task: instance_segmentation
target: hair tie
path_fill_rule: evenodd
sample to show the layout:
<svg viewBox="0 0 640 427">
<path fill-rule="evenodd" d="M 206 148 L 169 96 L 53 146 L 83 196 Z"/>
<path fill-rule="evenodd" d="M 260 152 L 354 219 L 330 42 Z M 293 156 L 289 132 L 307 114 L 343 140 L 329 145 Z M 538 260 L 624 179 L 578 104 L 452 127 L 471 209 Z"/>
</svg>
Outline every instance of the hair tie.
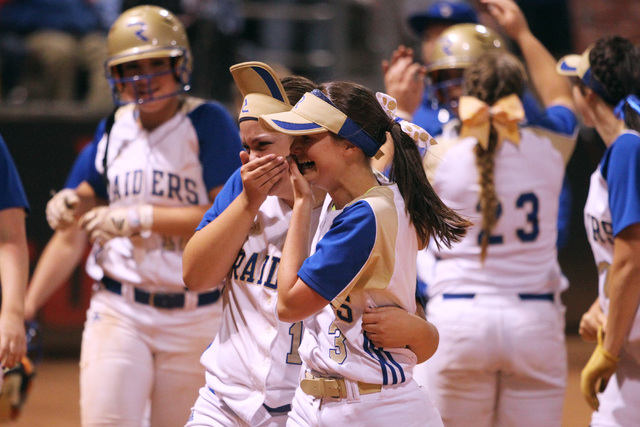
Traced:
<svg viewBox="0 0 640 427">
<path fill-rule="evenodd" d="M 397 102 L 393 97 L 381 92 L 376 92 L 376 98 L 387 114 L 392 120 L 387 129 L 389 131 L 397 124 L 401 126 L 402 131 L 414 140 L 419 147 L 427 150 L 429 146 L 437 144 L 434 138 L 424 129 L 408 121 L 401 118 L 396 115 L 397 107 Z"/>
<path fill-rule="evenodd" d="M 619 101 L 614 110 L 614 113 L 617 118 L 623 120 L 625 119 L 624 105 L 627 104 L 638 114 L 640 114 L 640 100 L 635 94 L 631 94 Z"/>
<path fill-rule="evenodd" d="M 498 144 L 506 140 L 518 145 L 520 141 L 520 137 L 518 123 L 525 119 L 525 115 L 522 103 L 517 95 L 513 94 L 500 99 L 491 106 L 489 106 L 484 102 L 474 97 L 466 96 L 461 96 L 459 100 L 459 115 L 462 125 L 460 133 L 460 137 L 472 136 L 476 138 L 481 146 L 486 150 L 488 146 L 489 135 L 491 123 L 496 130 L 498 135 Z"/>
</svg>

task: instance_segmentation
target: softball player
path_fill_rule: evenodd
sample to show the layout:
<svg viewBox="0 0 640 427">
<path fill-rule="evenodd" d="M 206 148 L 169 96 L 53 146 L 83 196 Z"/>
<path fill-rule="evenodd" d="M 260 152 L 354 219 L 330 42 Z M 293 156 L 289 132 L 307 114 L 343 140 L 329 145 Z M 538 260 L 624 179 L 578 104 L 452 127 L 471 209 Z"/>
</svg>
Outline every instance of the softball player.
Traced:
<svg viewBox="0 0 640 427">
<path fill-rule="evenodd" d="M 3 368 L 10 368 L 17 364 L 27 352 L 26 335 L 24 323 L 24 298 L 28 276 L 28 255 L 26 235 L 25 214 L 30 208 L 19 176 L 12 158 L 1 135 L 0 137 L 0 236 L 0 273 L 1 293 L 0 324 L 0 361 Z M 3 381 L 0 375 L 0 387 Z"/>
<path fill-rule="evenodd" d="M 589 313 L 584 316 L 581 325 L 581 336 L 590 341 L 597 341 L 597 346 L 581 374 L 581 390 L 587 401 L 594 410 L 590 426 L 640 425 L 640 313 L 638 306 L 640 299 L 637 283 L 640 246 L 640 190 L 639 185 L 640 133 L 640 51 L 629 41 L 621 37 L 609 36 L 600 39 L 580 55 L 570 55 L 560 60 L 557 69 L 560 74 L 574 76 L 573 96 L 586 126 L 595 127 L 607 147 L 600 163 L 592 175 L 584 213 L 585 227 L 599 273 L 599 296 Z M 606 316 L 603 322 L 598 315 Z"/>
<path fill-rule="evenodd" d="M 483 56 L 465 70 L 465 96 L 460 98 L 459 110 L 462 127 L 458 138 L 442 138 L 425 157 L 425 168 L 438 195 L 448 204 L 476 222 L 465 238 L 451 247 L 438 249 L 432 244 L 428 249 L 436 261 L 428 291 L 427 316 L 440 329 L 441 341 L 437 354 L 423 365 L 429 373 L 424 383 L 430 390 L 447 426 L 533 425 L 560 425 L 565 391 L 567 367 L 564 334 L 564 310 L 559 295 L 567 286 L 558 264 L 556 250 L 558 203 L 566 164 L 575 145 L 574 130 L 577 124 L 573 111 L 568 84 L 559 76 L 545 82 L 554 95 L 543 99 L 549 104 L 548 115 L 557 121 L 561 132 L 518 125 L 526 118 L 520 97 L 526 80 L 524 68 L 516 58 L 505 52 L 495 52 Z M 535 38 L 525 34 L 529 39 L 523 46 L 526 53 L 537 58 L 538 71 L 545 75 L 555 68 L 555 61 Z"/>
<path fill-rule="evenodd" d="M 145 418 L 145 408 L 150 401 L 150 424 L 156 426 L 176 426 L 184 421 L 201 380 L 202 370 L 197 360 L 218 328 L 221 306 L 218 289 L 197 293 L 185 291 L 181 275 L 182 248 L 204 212 L 231 173 L 240 165 L 237 155 L 241 148 L 236 125 L 222 106 L 182 95 L 187 88 L 193 63 L 183 25 L 167 10 L 153 6 L 140 6 L 124 12 L 113 25 L 108 36 L 109 57 L 106 68 L 118 109 L 103 125 L 104 133 L 99 136 L 92 172 L 105 178 L 102 182 L 83 182 L 75 192 L 78 200 L 71 200 L 68 208 L 77 217 L 86 205 L 95 204 L 103 190 L 108 196 L 109 205 L 95 207 L 80 218 L 80 224 L 99 248 L 91 259 L 104 271 L 92 297 L 83 334 L 81 354 L 81 416 L 83 425 L 140 426 Z M 70 215 L 61 214 L 56 216 L 63 219 Z"/>
<path fill-rule="evenodd" d="M 183 269 L 185 282 L 190 289 L 205 289 L 213 283 L 224 285 L 223 316 L 219 332 L 212 344 L 202 355 L 201 362 L 206 368 L 206 386 L 202 387 L 187 426 L 227 426 L 284 425 L 299 375 L 301 361 L 297 353 L 302 331 L 302 323 L 279 322 L 275 312 L 277 271 L 288 226 L 293 198 L 284 158 L 288 153 L 292 138 L 286 135 L 265 131 L 258 126 L 257 117 L 264 113 L 287 111 L 292 109 L 288 99 L 296 100 L 315 85 L 304 78 L 289 78 L 284 81 L 287 92 L 270 67 L 259 62 L 249 62 L 231 66 L 231 73 L 245 99 L 239 117 L 241 140 L 247 152 L 241 153 L 244 165 L 233 175 L 201 222 L 196 233 L 185 248 Z M 318 200 L 323 200 L 324 193 L 318 191 Z"/>
<path fill-rule="evenodd" d="M 278 272 L 278 317 L 284 321 L 304 321 L 305 327 L 299 351 L 305 368 L 293 402 L 289 425 L 320 425 L 359 424 L 442 425 L 438 412 L 426 393 L 411 379 L 411 371 L 416 362 L 416 355 L 407 348 L 380 348 L 371 343 L 362 328 L 363 311 L 370 306 L 398 306 L 411 313 L 415 312 L 415 259 L 418 248 L 426 244 L 430 235 L 438 235 L 447 244 L 461 238 L 468 223 L 441 203 L 431 189 L 420 166 L 417 145 L 384 110 L 369 90 L 353 83 L 333 82 L 304 95 L 292 111 L 261 116 L 264 125 L 283 133 L 304 136 L 292 144 L 290 165 L 295 197 L 291 222 Z M 391 133 L 395 152 L 391 174 L 401 184 L 392 184 L 379 180 L 372 171 L 370 160 L 385 142 L 387 131 Z M 308 258 L 314 199 L 311 192 L 313 186 L 328 191 L 314 243 L 315 253 Z M 406 211 L 404 200 L 412 200 Z"/>
</svg>

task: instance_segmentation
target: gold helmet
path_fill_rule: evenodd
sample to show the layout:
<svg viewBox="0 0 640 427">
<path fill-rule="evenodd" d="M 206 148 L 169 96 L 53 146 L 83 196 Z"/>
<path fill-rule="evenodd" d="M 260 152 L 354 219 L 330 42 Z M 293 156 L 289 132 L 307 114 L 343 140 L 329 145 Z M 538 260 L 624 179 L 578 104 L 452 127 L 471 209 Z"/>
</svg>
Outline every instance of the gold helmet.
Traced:
<svg viewBox="0 0 640 427">
<path fill-rule="evenodd" d="M 152 58 L 172 58 L 172 72 L 181 87 L 169 96 L 189 90 L 192 67 L 192 59 L 188 39 L 183 25 L 178 18 L 166 9 L 150 5 L 142 5 L 130 9 L 122 13 L 112 25 L 107 38 L 108 59 L 105 64 L 106 74 L 111 84 L 116 104 L 121 105 L 127 102 L 120 98 L 120 91 L 125 84 L 144 79 L 150 84 L 150 79 L 158 74 L 148 74 L 125 78 L 118 70 L 118 66 L 128 62 Z M 151 97 L 142 97 L 136 95 L 136 99 L 128 102 L 141 103 L 159 99 Z"/>
<path fill-rule="evenodd" d="M 430 82 L 428 87 L 433 105 L 442 105 L 448 113 L 457 116 L 458 99 L 462 92 L 463 75 L 464 69 L 471 65 L 479 56 L 488 51 L 499 50 L 508 51 L 505 42 L 498 34 L 483 25 L 471 23 L 464 23 L 451 26 L 442 32 L 436 41 L 436 45 L 430 62 L 426 64 L 427 70 L 427 76 Z M 446 115 L 446 121 L 451 115 Z"/>
<path fill-rule="evenodd" d="M 480 24 L 464 23 L 451 26 L 441 33 L 436 42 L 436 46 L 432 56 L 431 60 L 427 65 L 427 72 L 444 69 L 455 68 L 466 68 L 483 53 L 492 50 L 502 50 L 506 51 L 506 45 L 503 39 L 494 31 Z"/>
</svg>

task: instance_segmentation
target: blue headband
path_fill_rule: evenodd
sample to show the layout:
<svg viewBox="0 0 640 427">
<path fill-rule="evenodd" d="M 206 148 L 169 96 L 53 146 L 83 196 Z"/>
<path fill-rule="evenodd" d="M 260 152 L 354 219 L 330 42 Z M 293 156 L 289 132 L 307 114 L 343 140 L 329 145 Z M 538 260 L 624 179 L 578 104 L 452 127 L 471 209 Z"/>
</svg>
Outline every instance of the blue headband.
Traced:
<svg viewBox="0 0 640 427">
<path fill-rule="evenodd" d="M 591 68 L 588 68 L 584 74 L 581 78 L 582 82 L 588 87 L 590 88 L 603 99 L 603 100 L 611 105 L 615 105 L 616 101 L 606 90 L 598 80 L 593 73 Z"/>
<path fill-rule="evenodd" d="M 292 135 L 305 135 L 329 131 L 349 141 L 361 149 L 368 156 L 373 158 L 379 150 L 380 146 L 368 133 L 341 111 L 317 88 L 304 95 L 291 111 L 284 113 L 269 114 L 260 116 L 260 120 L 268 127 L 280 132 Z"/>
</svg>

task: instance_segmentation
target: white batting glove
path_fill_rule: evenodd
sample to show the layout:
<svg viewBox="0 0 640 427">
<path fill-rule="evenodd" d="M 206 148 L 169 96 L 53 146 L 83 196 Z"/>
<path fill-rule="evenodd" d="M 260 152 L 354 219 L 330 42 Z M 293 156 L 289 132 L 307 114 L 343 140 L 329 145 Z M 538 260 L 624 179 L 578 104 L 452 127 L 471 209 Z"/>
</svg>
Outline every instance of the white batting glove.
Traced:
<svg viewBox="0 0 640 427">
<path fill-rule="evenodd" d="M 146 204 L 129 207 L 111 208 L 104 206 L 95 208 L 83 215 L 80 221 L 80 225 L 89 235 L 91 242 L 104 242 L 115 237 L 130 237 L 151 229 L 153 222 L 153 206 Z"/>
<path fill-rule="evenodd" d="M 76 221 L 75 214 L 75 209 L 79 203 L 79 198 L 74 190 L 70 189 L 64 189 L 54 194 L 47 204 L 46 209 L 46 217 L 49 224 L 52 229 L 63 229 L 68 227 Z"/>
</svg>

